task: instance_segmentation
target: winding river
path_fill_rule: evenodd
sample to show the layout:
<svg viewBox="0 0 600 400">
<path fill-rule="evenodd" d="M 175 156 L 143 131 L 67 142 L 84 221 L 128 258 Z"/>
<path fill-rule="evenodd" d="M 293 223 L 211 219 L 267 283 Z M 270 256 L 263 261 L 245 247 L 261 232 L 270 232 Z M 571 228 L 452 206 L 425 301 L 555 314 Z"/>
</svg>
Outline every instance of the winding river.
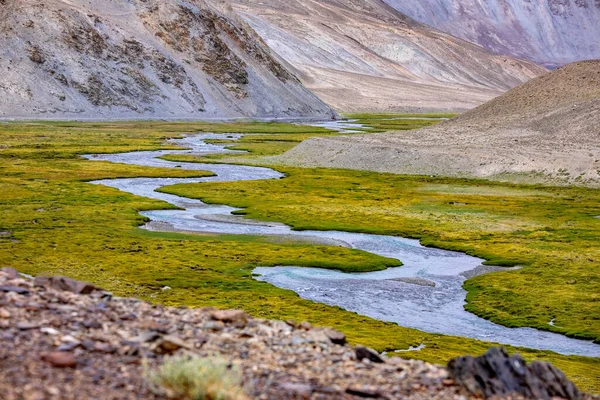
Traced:
<svg viewBox="0 0 600 400">
<path fill-rule="evenodd" d="M 333 231 L 294 231 L 284 224 L 259 222 L 232 215 L 235 208 L 222 205 L 207 205 L 200 201 L 157 192 L 160 187 L 181 183 L 218 182 L 283 178 L 282 174 L 271 169 L 251 166 L 170 162 L 157 158 L 169 154 L 211 154 L 229 152 L 223 145 L 206 144 L 206 139 L 221 138 L 240 139 L 240 134 L 199 134 L 171 141 L 190 150 L 149 151 L 107 155 L 87 155 L 88 159 L 145 166 L 210 171 L 216 176 L 196 179 L 158 178 L 116 179 L 91 182 L 137 195 L 165 201 L 184 209 L 142 212 L 153 221 L 144 227 L 150 230 L 236 234 L 292 236 L 316 242 L 350 247 L 401 260 L 405 266 L 372 273 L 345 273 L 325 269 L 285 266 L 270 268 L 256 268 L 257 279 L 268 282 L 278 287 L 293 290 L 303 298 L 339 307 L 373 318 L 428 332 L 460 336 L 510 345 L 553 351 L 561 354 L 600 357 L 600 345 L 530 328 L 507 328 L 478 317 L 464 310 L 466 292 L 461 287 L 467 276 L 481 269 L 482 260 L 461 253 L 422 247 L 418 241 L 397 237 Z"/>
</svg>

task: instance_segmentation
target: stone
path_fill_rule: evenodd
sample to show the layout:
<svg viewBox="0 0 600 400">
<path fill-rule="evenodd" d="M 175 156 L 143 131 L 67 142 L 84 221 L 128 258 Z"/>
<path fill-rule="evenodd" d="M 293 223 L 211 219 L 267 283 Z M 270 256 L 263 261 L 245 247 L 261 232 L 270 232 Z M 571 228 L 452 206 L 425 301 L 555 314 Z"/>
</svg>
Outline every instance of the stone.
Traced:
<svg viewBox="0 0 600 400">
<path fill-rule="evenodd" d="M 346 343 L 346 335 L 343 333 L 334 329 L 329 328 L 325 328 L 327 329 L 324 329 L 324 333 L 328 336 L 332 343 L 344 346 Z"/>
<path fill-rule="evenodd" d="M 76 368 L 78 363 L 74 356 L 68 353 L 62 352 L 49 352 L 47 353 L 42 353 L 40 357 L 41 360 L 48 363 L 56 368 Z"/>
<path fill-rule="evenodd" d="M 227 323 L 239 322 L 241 321 L 245 322 L 248 320 L 248 316 L 245 311 L 241 310 L 216 310 L 211 313 L 211 317 L 215 320 L 220 321 Z"/>
<path fill-rule="evenodd" d="M 24 331 L 35 329 L 37 329 L 41 326 L 37 323 L 33 322 L 19 322 L 21 323 L 17 323 L 17 329 Z"/>
<path fill-rule="evenodd" d="M 12 292 L 23 295 L 27 295 L 30 294 L 30 290 L 15 286 L 3 285 L 1 286 L 0 287 L 0 292 Z"/>
<path fill-rule="evenodd" d="M 190 346 L 177 336 L 171 335 L 167 335 L 158 340 L 154 347 L 154 351 L 160 354 L 171 354 L 182 348 L 188 349 L 192 348 Z"/>
<path fill-rule="evenodd" d="M 61 291 L 65 291 L 77 294 L 81 294 L 85 295 L 90 294 L 95 291 L 102 291 L 102 290 L 91 284 L 79 281 L 64 277 L 57 276 L 55 277 L 37 277 L 33 280 L 35 285 L 53 289 Z"/>
<path fill-rule="evenodd" d="M 388 398 L 386 397 L 385 397 L 381 394 L 379 392 L 368 389 L 366 389 L 350 387 L 346 389 L 346 393 L 352 396 L 354 396 L 362 398 L 370 398 L 377 399 Z"/>
<path fill-rule="evenodd" d="M 57 330 L 51 327 L 42 327 L 41 329 L 40 327 L 40 332 L 49 335 L 58 335 L 60 332 Z"/>
<path fill-rule="evenodd" d="M 578 400 L 583 397 L 576 387 L 560 370 L 546 362 L 534 362 L 528 365 L 520 355 L 509 355 L 504 348 L 493 348 L 481 357 L 461 357 L 451 360 L 448 366 L 450 374 L 457 384 L 474 396 L 482 396 L 486 398 L 496 396 L 500 397 L 517 394 L 529 398 L 544 400 L 549 400 L 556 397 L 571 400 Z"/>
<path fill-rule="evenodd" d="M 12 280 L 18 278 L 19 276 L 18 272 L 13 268 L 5 267 L 1 269 L 0 270 L 2 272 L 7 276 L 9 280 Z"/>
<path fill-rule="evenodd" d="M 355 349 L 356 356 L 359 361 L 366 359 L 372 362 L 377 363 L 384 363 L 384 361 L 376 351 L 372 349 L 361 346 L 357 346 Z"/>
<path fill-rule="evenodd" d="M 292 395 L 291 397 L 295 398 L 310 399 L 314 391 L 314 387 L 308 384 L 289 382 L 284 382 L 279 385 L 280 389 Z"/>
</svg>

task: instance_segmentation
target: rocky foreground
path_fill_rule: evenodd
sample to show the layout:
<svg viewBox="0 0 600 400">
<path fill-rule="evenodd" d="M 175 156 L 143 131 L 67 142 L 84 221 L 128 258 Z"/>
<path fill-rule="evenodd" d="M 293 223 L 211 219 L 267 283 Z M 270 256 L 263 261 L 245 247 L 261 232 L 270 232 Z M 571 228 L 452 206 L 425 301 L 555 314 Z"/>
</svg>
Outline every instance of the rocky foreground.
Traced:
<svg viewBox="0 0 600 400">
<path fill-rule="evenodd" d="M 241 370 L 243 386 L 248 398 L 267 399 L 465 399 L 488 397 L 503 399 L 537 398 L 593 399 L 588 395 L 582 394 L 561 372 L 547 363 L 535 362 L 528 365 L 518 356 L 509 357 L 502 349 L 493 349 L 480 358 L 462 357 L 452 361 L 447 368 L 418 361 L 384 357 L 372 350 L 347 344 L 344 334 L 328 328 L 313 328 L 310 324 L 256 319 L 239 310 L 168 308 L 132 299 L 115 298 L 110 294 L 92 285 L 60 277 L 25 279 L 13 269 L 0 269 L 0 398 L 4 400 L 29 399 L 159 399 L 169 395 L 144 381 L 145 371 L 155 369 L 169 357 L 176 355 L 204 358 L 219 355 Z"/>
</svg>

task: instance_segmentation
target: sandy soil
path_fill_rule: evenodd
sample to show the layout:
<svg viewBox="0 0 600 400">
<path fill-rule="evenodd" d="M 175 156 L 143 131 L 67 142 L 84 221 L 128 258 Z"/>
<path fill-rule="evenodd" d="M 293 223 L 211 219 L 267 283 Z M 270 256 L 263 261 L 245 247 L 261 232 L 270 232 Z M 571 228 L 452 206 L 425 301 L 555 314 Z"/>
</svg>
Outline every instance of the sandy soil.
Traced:
<svg viewBox="0 0 600 400">
<path fill-rule="evenodd" d="M 586 61 L 572 64 L 533 80 L 480 107 L 466 113 L 455 119 L 422 130 L 346 137 L 310 139 L 282 156 L 279 161 L 299 165 L 314 165 L 413 174 L 477 177 L 525 182 L 565 183 L 598 186 L 600 177 L 600 61 Z"/>
</svg>

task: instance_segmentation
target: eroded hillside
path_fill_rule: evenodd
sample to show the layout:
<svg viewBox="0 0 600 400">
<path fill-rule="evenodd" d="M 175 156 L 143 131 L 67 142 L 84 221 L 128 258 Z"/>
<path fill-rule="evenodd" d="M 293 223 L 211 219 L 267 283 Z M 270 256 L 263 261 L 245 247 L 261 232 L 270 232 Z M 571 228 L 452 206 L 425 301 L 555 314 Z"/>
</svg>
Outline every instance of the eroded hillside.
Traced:
<svg viewBox="0 0 600 400">
<path fill-rule="evenodd" d="M 417 20 L 458 37 L 471 41 L 499 54 L 508 54 L 529 59 L 542 64 L 559 65 L 579 60 L 600 58 L 600 0 L 540 0 L 536 1 L 514 0 L 384 0 L 389 4 L 401 12 Z"/>
<path fill-rule="evenodd" d="M 277 59 L 255 33 L 226 6 L 194 0 L 184 2 L 151 0 L 147 1 L 59 1 L 40 2 L 7 0 L 0 8 L 0 94 L 0 117 L 33 118 L 211 118 L 251 116 L 256 117 L 306 117 L 329 118 L 333 112 L 305 88 Z"/>
<path fill-rule="evenodd" d="M 462 110 L 472 108 L 544 72 L 544 69 L 528 62 L 504 56 L 496 56 L 480 47 L 422 25 L 399 13 L 380 0 L 355 1 L 347 0 L 318 1 L 306 0 L 291 2 L 248 0 L 233 0 L 234 7 L 276 53 L 293 65 L 306 85 L 329 104 L 342 111 L 407 111 Z"/>
</svg>

